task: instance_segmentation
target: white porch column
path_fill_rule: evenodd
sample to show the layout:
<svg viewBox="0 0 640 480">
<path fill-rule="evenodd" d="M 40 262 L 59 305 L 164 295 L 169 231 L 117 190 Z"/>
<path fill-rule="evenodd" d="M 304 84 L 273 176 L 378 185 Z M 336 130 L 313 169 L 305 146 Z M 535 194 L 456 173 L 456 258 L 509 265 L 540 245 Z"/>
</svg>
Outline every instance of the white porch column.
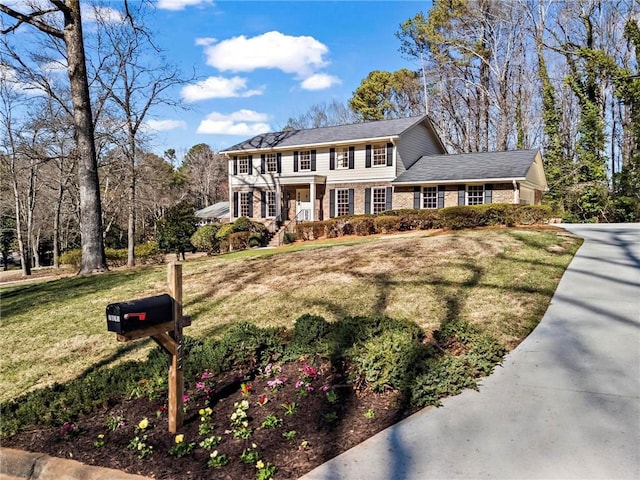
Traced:
<svg viewBox="0 0 640 480">
<path fill-rule="evenodd" d="M 513 203 L 517 205 L 521 204 L 520 203 L 520 193 L 517 182 L 514 180 L 512 181 L 513 185 Z"/>
<path fill-rule="evenodd" d="M 310 196 L 311 206 L 310 221 L 315 221 L 315 205 L 316 189 L 315 180 L 313 180 L 310 184 Z"/>
<path fill-rule="evenodd" d="M 275 210 L 276 218 L 279 218 L 281 213 L 281 196 L 282 192 L 278 181 L 276 181 L 275 184 L 276 189 L 275 200 Z"/>
</svg>

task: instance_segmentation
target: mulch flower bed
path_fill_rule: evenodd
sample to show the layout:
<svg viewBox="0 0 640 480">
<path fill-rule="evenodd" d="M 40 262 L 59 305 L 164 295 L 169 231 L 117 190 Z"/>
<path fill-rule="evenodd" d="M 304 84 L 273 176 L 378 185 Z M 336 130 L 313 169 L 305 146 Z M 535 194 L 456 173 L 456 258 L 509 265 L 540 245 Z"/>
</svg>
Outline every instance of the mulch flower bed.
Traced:
<svg viewBox="0 0 640 480">
<path fill-rule="evenodd" d="M 303 358 L 283 365 L 272 364 L 252 375 L 234 371 L 218 378 L 203 371 L 194 386 L 185 396 L 184 425 L 178 436 L 168 434 L 166 392 L 160 392 L 156 399 L 138 398 L 108 405 L 57 428 L 34 428 L 3 439 L 4 446 L 38 452 L 161 479 L 295 479 L 317 466 L 398 421 L 410 413 L 395 392 L 377 394 L 367 391 L 357 393 L 347 378 L 336 372 L 329 362 L 318 360 L 313 363 Z"/>
</svg>

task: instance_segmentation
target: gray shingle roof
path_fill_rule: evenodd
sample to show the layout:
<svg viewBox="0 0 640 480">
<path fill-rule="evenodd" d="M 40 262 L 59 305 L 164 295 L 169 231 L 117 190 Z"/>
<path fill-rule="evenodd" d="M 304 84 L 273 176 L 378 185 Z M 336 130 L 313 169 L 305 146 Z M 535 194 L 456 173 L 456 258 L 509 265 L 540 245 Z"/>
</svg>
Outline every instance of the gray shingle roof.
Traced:
<svg viewBox="0 0 640 480">
<path fill-rule="evenodd" d="M 506 179 L 525 178 L 529 169 L 533 163 L 538 152 L 537 150 L 518 150 L 514 151 L 457 154 L 451 155 L 439 155 L 423 156 L 406 171 L 396 178 L 392 183 L 420 183 L 444 181 Z"/>
<path fill-rule="evenodd" d="M 230 206 L 228 201 L 226 202 L 220 202 L 206 207 L 202 209 L 195 212 L 196 217 L 201 218 L 228 218 L 230 211 Z"/>
<path fill-rule="evenodd" d="M 291 147 L 303 145 L 309 145 L 374 138 L 381 138 L 399 135 L 414 125 L 426 118 L 422 116 L 397 119 L 368 122 L 345 125 L 309 129 L 267 133 L 259 135 L 225 149 L 222 153 L 232 151 L 242 150 L 265 149 L 279 147 Z"/>
</svg>

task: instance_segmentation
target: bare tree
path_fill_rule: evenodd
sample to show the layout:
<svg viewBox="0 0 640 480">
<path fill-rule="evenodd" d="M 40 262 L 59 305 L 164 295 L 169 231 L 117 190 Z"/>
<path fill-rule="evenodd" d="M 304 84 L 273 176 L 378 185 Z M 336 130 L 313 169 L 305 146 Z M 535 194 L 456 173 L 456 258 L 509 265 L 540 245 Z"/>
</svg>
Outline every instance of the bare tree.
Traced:
<svg viewBox="0 0 640 480">
<path fill-rule="evenodd" d="M 14 24 L 3 30 L 3 34 L 11 33 L 24 23 L 31 25 L 46 34 L 64 41 L 68 75 L 70 84 L 77 149 L 79 159 L 78 172 L 80 201 L 82 257 L 80 273 L 86 274 L 107 269 L 102 233 L 101 204 L 96 151 L 94 139 L 94 128 L 84 46 L 80 0 L 49 0 L 50 8 L 45 8 L 43 2 L 30 4 L 28 12 L 21 12 L 0 3 L 0 11 L 16 20 Z M 59 25 L 61 16 L 63 27 Z"/>
</svg>

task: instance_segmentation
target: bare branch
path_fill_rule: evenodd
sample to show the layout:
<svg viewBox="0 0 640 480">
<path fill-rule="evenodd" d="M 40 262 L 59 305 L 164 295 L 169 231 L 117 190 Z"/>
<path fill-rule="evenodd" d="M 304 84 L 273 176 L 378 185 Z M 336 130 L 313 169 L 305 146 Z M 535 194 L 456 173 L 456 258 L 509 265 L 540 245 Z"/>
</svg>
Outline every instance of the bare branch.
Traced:
<svg viewBox="0 0 640 480">
<path fill-rule="evenodd" d="M 37 28 L 43 32 L 58 38 L 64 38 L 64 32 L 36 19 L 40 16 L 46 13 L 50 13 L 57 10 L 41 11 L 37 11 L 30 14 L 23 14 L 5 5 L 0 4 L 0 11 L 18 20 L 17 24 L 1 32 L 3 34 L 5 34 L 15 30 L 22 23 L 27 23 Z M 52 0 L 53 4 L 62 3 Z"/>
</svg>

